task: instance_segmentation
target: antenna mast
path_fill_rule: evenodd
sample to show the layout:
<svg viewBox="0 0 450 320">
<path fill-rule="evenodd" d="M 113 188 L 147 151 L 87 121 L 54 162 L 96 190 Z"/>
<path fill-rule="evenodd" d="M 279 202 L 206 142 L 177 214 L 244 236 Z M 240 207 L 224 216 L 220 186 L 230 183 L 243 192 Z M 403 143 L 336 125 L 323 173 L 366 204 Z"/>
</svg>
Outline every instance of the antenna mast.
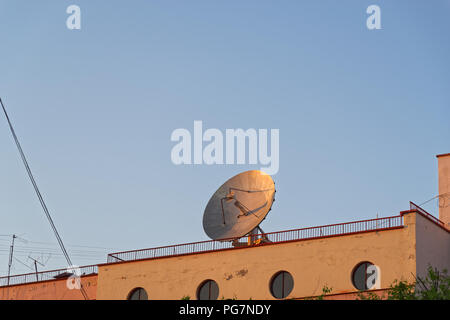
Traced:
<svg viewBox="0 0 450 320">
<path fill-rule="evenodd" d="M 38 263 L 42 266 L 44 266 L 44 264 L 43 264 L 36 259 L 32 258 L 34 257 L 28 256 L 29 259 L 33 260 L 34 264 L 35 272 L 36 276 L 36 280 L 39 281 L 38 275 L 38 271 L 37 264 Z"/>
<path fill-rule="evenodd" d="M 8 272 L 7 285 L 9 285 L 10 281 L 10 272 L 12 264 L 13 258 L 13 254 L 15 238 L 17 238 L 17 237 L 14 233 L 12 236 L 12 243 L 10 247 L 9 259 L 8 266 Z"/>
</svg>

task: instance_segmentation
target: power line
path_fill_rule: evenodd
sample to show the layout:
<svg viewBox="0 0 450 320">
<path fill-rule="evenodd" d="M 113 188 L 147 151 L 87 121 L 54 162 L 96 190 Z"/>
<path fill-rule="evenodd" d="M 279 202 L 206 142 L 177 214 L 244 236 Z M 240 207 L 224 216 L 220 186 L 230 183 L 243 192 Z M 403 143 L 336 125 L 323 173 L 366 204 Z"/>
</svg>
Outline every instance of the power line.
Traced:
<svg viewBox="0 0 450 320">
<path fill-rule="evenodd" d="M 51 217 L 47 207 L 36 183 L 24 153 L 22 149 L 13 127 L 1 98 L 0 99 L 0 103 L 7 120 L 8 124 L 16 145 L 18 149 L 23 163 L 25 167 L 31 182 L 42 207 L 49 222 L 56 238 L 69 266 L 73 266 L 70 258 L 65 248 L 62 240 Z M 86 301 L 88 298 L 86 292 L 81 285 L 81 291 Z"/>
<path fill-rule="evenodd" d="M 105 251 L 108 250 L 122 250 L 119 248 L 108 247 L 92 246 L 81 245 L 69 244 L 64 245 L 67 247 L 92 248 L 93 249 L 104 249 Z M 46 242 L 32 241 L 24 239 L 19 238 L 20 241 L 21 239 L 23 243 L 24 242 L 32 244 L 43 244 L 55 246 L 57 246 L 59 245 L 52 242 Z M 4 239 L 0 239 L 0 241 L 5 241 L 9 242 L 9 240 Z M 13 235 L 11 234 L 9 235 L 0 235 L 1 236 L 6 236 L 10 237 Z"/>
<path fill-rule="evenodd" d="M 96 249 L 115 250 L 119 248 L 102 247 L 96 246 L 94 246 L 78 245 L 70 244 L 65 245 L 68 247 L 91 248 L 94 249 Z M 29 241 L 27 242 L 31 243 L 40 244 L 57 245 L 55 243 L 47 242 Z"/>
<path fill-rule="evenodd" d="M 20 245 L 16 245 L 17 248 L 27 249 L 31 249 L 45 251 L 58 251 L 60 250 L 56 247 L 37 246 L 33 246 L 25 245 L 26 246 Z M 78 249 L 74 249 L 70 251 L 72 252 L 93 253 L 102 253 L 109 252 L 109 250 L 86 250 Z M 8 247 L 8 245 L 1 243 L 0 245 L 0 249 L 2 247 Z"/>
<path fill-rule="evenodd" d="M 29 269 L 33 270 L 33 268 L 32 268 L 28 265 L 23 262 L 15 257 L 14 256 L 14 260 L 15 260 L 23 265 Z"/>
<path fill-rule="evenodd" d="M 439 198 L 439 199 L 448 197 L 450 196 L 450 192 L 449 192 L 447 193 L 446 193 L 435 196 L 419 205 L 420 206 L 424 205 L 429 202 L 435 199 Z"/>
</svg>

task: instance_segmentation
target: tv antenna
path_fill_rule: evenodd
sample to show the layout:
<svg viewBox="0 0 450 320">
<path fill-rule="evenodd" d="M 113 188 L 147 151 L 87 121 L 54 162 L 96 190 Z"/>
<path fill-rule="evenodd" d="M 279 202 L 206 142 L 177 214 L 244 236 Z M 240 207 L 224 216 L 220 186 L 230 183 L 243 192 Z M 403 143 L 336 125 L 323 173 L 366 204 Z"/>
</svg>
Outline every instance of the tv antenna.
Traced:
<svg viewBox="0 0 450 320">
<path fill-rule="evenodd" d="M 14 246 L 15 240 L 17 237 L 14 233 L 12 236 L 12 242 L 10 248 L 9 257 L 8 266 L 8 270 L 7 285 L 9 285 L 10 281 L 10 273 L 12 265 L 13 258 Z"/>
<path fill-rule="evenodd" d="M 45 267 L 45 264 L 40 262 L 39 260 L 34 258 L 29 255 L 28 258 L 32 260 L 34 264 L 35 272 L 36 276 L 36 280 L 39 281 L 38 274 L 38 269 L 37 264 L 42 265 L 40 266 Z"/>
<path fill-rule="evenodd" d="M 15 239 L 17 239 L 23 242 L 27 242 L 27 240 L 20 237 L 14 234 L 12 234 L 12 240 L 10 248 L 8 264 L 8 272 L 7 281 L 7 285 L 9 285 L 10 281 L 10 274 L 13 261 L 14 257 L 14 253 Z"/>
<path fill-rule="evenodd" d="M 258 170 L 250 170 L 239 174 L 231 178 L 222 185 L 211 197 L 205 209 L 203 217 L 203 227 L 206 234 L 213 240 L 228 241 L 232 241 L 234 247 L 257 244 L 264 242 L 270 242 L 264 235 L 263 231 L 259 225 L 265 219 L 273 204 L 275 192 L 275 185 L 270 175 Z M 239 242 L 239 238 L 248 235 L 248 243 L 243 243 Z M 263 236 L 257 240 L 258 235 L 258 230 Z"/>
</svg>

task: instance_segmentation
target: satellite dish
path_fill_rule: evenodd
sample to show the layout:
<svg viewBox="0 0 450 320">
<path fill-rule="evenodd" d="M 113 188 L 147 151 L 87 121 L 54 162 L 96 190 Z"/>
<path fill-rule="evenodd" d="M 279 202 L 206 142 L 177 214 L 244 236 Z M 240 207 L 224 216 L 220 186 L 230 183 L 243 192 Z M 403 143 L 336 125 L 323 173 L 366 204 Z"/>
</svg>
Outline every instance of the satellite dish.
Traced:
<svg viewBox="0 0 450 320">
<path fill-rule="evenodd" d="M 239 174 L 226 181 L 213 195 L 209 201 L 205 209 L 203 219 L 203 227 L 206 234 L 213 240 L 224 239 L 230 240 L 242 237 L 254 231 L 265 218 L 268 213 L 271 209 L 275 193 L 275 185 L 270 175 L 258 170 L 251 170 Z"/>
</svg>

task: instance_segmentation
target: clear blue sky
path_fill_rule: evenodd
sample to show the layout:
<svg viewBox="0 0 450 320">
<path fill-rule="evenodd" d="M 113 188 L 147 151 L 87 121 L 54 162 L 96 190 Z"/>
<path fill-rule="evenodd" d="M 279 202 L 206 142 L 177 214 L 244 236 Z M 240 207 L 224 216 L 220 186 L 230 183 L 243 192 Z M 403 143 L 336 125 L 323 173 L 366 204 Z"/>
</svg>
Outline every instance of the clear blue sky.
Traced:
<svg viewBox="0 0 450 320">
<path fill-rule="evenodd" d="M 203 240 L 208 240 L 202 229 L 203 210 L 210 196 L 231 175 L 260 166 L 174 166 L 170 159 L 172 131 L 178 127 L 192 130 L 193 120 L 203 120 L 205 128 L 280 128 L 280 170 L 274 177 L 278 193 L 272 212 L 262 225 L 266 232 L 355 220 L 394 215 L 407 208 L 410 200 L 420 203 L 437 195 L 437 154 L 450 152 L 450 40 L 450 1 L 316 0 L 248 1 L 90 1 L 84 0 L 50 1 L 0 0 L 0 95 L 5 103 L 44 197 L 74 262 L 79 265 L 104 262 L 108 252 Z M 19 157 L 3 115 L 0 120 L 0 235 L 17 233 L 30 242 L 18 242 L 16 258 L 26 263 L 29 252 L 36 257 L 42 252 L 53 252 L 45 268 L 66 267 Z M 73 32 L 66 28 L 66 8 L 71 4 L 80 5 L 82 14 L 82 30 Z M 377 3 L 381 8 L 382 30 L 369 31 L 366 27 L 366 7 Z M 0 274 L 6 273 L 10 237 L 0 236 Z M 13 273 L 31 271 L 15 260 Z M 437 214 L 435 206 L 426 207 Z"/>
</svg>

